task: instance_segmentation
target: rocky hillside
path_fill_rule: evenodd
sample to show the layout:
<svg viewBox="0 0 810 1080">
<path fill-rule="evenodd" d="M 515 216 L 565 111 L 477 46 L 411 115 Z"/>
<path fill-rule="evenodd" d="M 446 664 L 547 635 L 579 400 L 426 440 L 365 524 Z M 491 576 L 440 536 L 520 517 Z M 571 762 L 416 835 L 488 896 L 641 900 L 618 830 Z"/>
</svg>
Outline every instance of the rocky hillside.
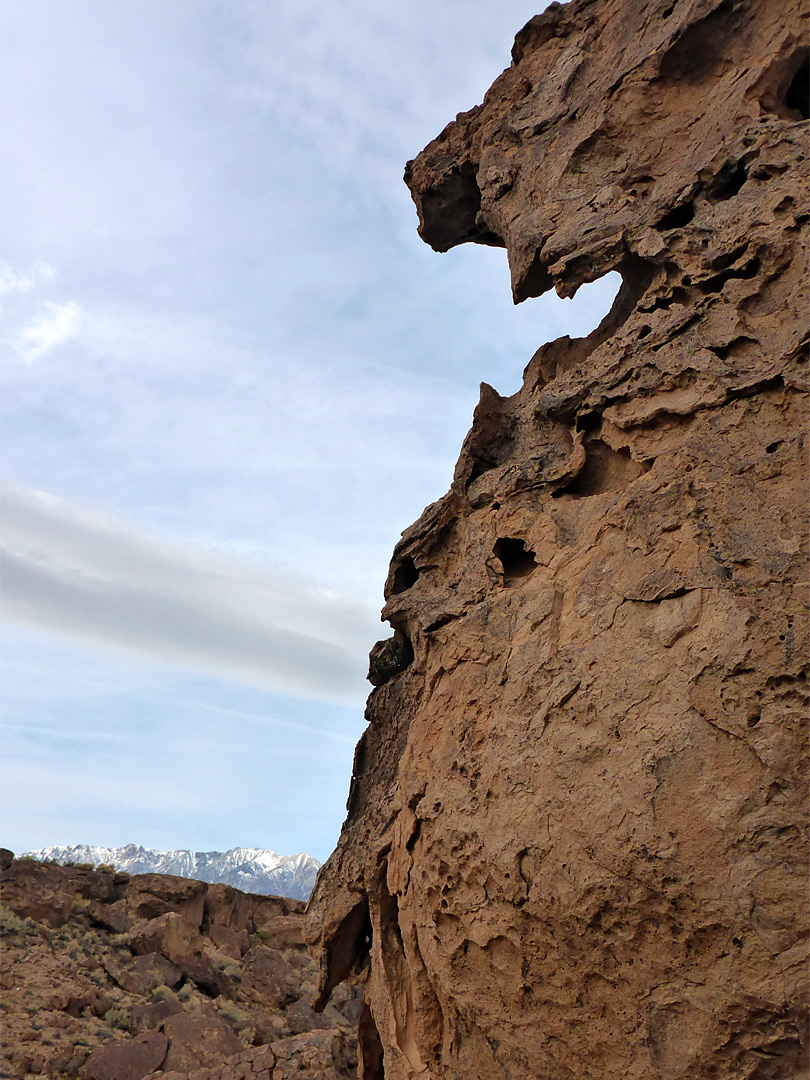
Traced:
<svg viewBox="0 0 810 1080">
<path fill-rule="evenodd" d="M 308 899 L 321 864 L 310 855 L 302 854 L 283 856 L 271 850 L 250 848 L 234 848 L 224 852 L 195 852 L 188 850 L 159 851 L 131 844 L 121 847 L 113 848 L 90 845 L 76 845 L 49 847 L 25 853 L 25 857 L 62 864 L 87 863 L 95 866 L 109 865 L 132 874 L 154 873 L 171 874 L 213 883 L 224 883 L 247 892 L 265 895 L 279 895 L 302 900 Z"/>
<path fill-rule="evenodd" d="M 3 1037 L 0 1077 L 16 1080 L 42 1076 L 91 1080 L 276 1080 L 346 1080 L 356 1077 L 356 1025 L 363 1008 L 362 990 L 345 988 L 324 1013 L 315 1016 L 309 1004 L 316 988 L 317 970 L 302 944 L 303 904 L 292 899 L 246 894 L 228 886 L 157 874 L 135 875 L 86 867 L 65 867 L 12 857 L 3 851 L 0 908 Z"/>
<path fill-rule="evenodd" d="M 588 338 L 551 341 L 528 358 L 522 389 L 508 399 L 485 385 L 449 491 L 404 533 L 391 562 L 384 613 L 395 634 L 372 652 L 366 731 L 357 747 L 347 821 L 309 904 L 306 934 L 321 957 L 320 1004 L 353 972 L 366 971 L 369 1012 L 360 1026 L 360 1053 L 366 1080 L 549 1078 L 628 1080 L 790 1080 L 807 1075 L 807 434 L 808 7 L 799 0 L 572 0 L 532 19 L 515 40 L 511 63 L 476 108 L 459 115 L 406 169 L 423 239 L 440 252 L 467 241 L 505 247 L 517 303 L 555 288 L 562 297 L 614 269 L 624 281 L 611 313 Z"/>
</svg>

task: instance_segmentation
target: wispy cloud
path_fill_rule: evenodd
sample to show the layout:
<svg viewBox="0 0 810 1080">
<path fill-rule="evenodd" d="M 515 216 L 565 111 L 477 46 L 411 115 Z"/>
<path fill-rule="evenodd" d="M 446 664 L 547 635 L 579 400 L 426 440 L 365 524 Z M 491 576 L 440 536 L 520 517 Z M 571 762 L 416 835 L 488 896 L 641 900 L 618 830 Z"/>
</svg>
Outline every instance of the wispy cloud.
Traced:
<svg viewBox="0 0 810 1080">
<path fill-rule="evenodd" d="M 80 330 L 82 313 L 79 305 L 74 300 L 63 303 L 44 302 L 34 320 L 22 329 L 11 341 L 12 346 L 21 358 L 30 364 L 51 351 L 58 346 L 78 335 Z"/>
<path fill-rule="evenodd" d="M 30 271 L 23 271 L 6 262 L 0 262 L 0 303 L 8 296 L 16 295 L 25 295 L 40 286 L 54 280 L 54 270 L 49 264 L 42 262 L 35 263 Z"/>
<path fill-rule="evenodd" d="M 273 577 L 245 564 L 132 532 L 98 514 L 40 492 L 4 484 L 2 569 L 5 616 L 68 636 L 144 655 L 148 658 L 265 687 L 292 695 L 338 702 L 359 702 L 364 695 L 365 654 L 378 632 L 372 612 L 355 601 L 318 588 Z"/>
</svg>

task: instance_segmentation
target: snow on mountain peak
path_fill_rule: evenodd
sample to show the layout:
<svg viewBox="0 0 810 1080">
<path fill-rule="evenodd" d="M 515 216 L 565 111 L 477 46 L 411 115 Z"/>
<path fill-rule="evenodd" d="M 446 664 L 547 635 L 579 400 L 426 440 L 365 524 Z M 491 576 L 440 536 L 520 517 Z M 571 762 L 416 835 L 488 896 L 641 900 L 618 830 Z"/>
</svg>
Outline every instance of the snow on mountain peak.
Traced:
<svg viewBox="0 0 810 1080">
<path fill-rule="evenodd" d="M 25 853 L 26 857 L 63 864 L 72 863 L 106 864 L 130 873 L 164 873 L 216 883 L 223 882 L 245 891 L 265 895 L 281 895 L 306 901 L 312 889 L 321 863 L 311 856 L 302 853 L 288 856 L 266 849 L 236 847 L 224 852 L 193 852 L 189 850 L 157 851 L 133 844 L 116 848 L 88 845 L 53 846 Z"/>
</svg>

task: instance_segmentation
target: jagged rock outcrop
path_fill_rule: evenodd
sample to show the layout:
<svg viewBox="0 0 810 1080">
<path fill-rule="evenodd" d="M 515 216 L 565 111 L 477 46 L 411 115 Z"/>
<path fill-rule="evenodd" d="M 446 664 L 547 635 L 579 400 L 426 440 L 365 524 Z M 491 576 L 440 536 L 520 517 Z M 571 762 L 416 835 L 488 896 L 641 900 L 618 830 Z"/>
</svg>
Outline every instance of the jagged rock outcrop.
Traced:
<svg viewBox="0 0 810 1080">
<path fill-rule="evenodd" d="M 506 247 L 516 302 L 554 288 L 564 296 L 613 269 L 624 281 L 611 313 L 588 338 L 544 344 L 527 365 L 522 390 L 507 399 L 485 385 L 449 491 L 404 533 L 391 562 L 384 612 L 397 641 L 372 655 L 373 682 L 339 847 L 321 872 L 308 911 L 307 936 L 321 963 L 320 1006 L 346 977 L 364 982 L 368 1007 L 360 1022 L 361 1074 L 368 1080 L 581 1080 L 769 1080 L 806 1076 L 807 843 L 806 391 L 807 387 L 807 10 L 799 0 L 575 0 L 532 19 L 516 38 L 512 63 L 475 109 L 459 115 L 406 169 L 424 239 L 439 251 L 470 241 Z"/>
</svg>

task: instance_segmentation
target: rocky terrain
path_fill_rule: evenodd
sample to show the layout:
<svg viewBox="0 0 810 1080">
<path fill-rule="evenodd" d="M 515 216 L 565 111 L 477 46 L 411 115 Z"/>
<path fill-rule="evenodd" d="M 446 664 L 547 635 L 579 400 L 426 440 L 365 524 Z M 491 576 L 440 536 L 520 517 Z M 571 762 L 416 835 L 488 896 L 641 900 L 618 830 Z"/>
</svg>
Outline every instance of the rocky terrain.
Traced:
<svg viewBox="0 0 810 1080">
<path fill-rule="evenodd" d="M 3 1033 L 0 1077 L 19 1080 L 35 1076 L 105 1080 L 347 1080 L 356 1076 L 356 1024 L 362 1009 L 362 989 L 344 987 L 324 1013 L 315 1016 L 309 1003 L 316 989 L 317 971 L 302 942 L 303 903 L 287 898 L 246 894 L 229 886 L 157 874 L 134 875 L 91 867 L 45 864 L 3 852 L 0 888 L 1 973 Z"/>
<path fill-rule="evenodd" d="M 359 1022 L 360 1074 L 369 1080 L 790 1080 L 807 1076 L 807 433 L 808 9 L 800 0 L 573 0 L 551 6 L 516 35 L 511 64 L 477 107 L 458 116 L 406 169 L 423 239 L 439 252 L 468 241 L 505 247 L 516 303 L 555 289 L 563 297 L 614 269 L 624 281 L 611 313 L 588 338 L 551 341 L 529 358 L 521 391 L 506 399 L 485 385 L 449 491 L 404 533 L 391 562 L 384 613 L 395 634 L 372 651 L 366 731 L 357 748 L 344 830 L 310 900 L 305 933 L 320 961 L 319 1008 L 350 979 L 364 979 L 367 1006 Z"/>
<path fill-rule="evenodd" d="M 74 845 L 50 847 L 25 853 L 25 857 L 62 864 L 89 863 L 96 866 L 109 865 L 129 873 L 160 873 L 192 878 L 213 883 L 224 883 L 248 892 L 266 895 L 281 895 L 300 900 L 308 900 L 321 864 L 309 854 L 283 856 L 271 850 L 250 848 L 234 848 L 224 852 L 195 852 L 188 850 L 158 851 L 131 844 L 122 847 L 113 848 L 90 845 Z"/>
</svg>

